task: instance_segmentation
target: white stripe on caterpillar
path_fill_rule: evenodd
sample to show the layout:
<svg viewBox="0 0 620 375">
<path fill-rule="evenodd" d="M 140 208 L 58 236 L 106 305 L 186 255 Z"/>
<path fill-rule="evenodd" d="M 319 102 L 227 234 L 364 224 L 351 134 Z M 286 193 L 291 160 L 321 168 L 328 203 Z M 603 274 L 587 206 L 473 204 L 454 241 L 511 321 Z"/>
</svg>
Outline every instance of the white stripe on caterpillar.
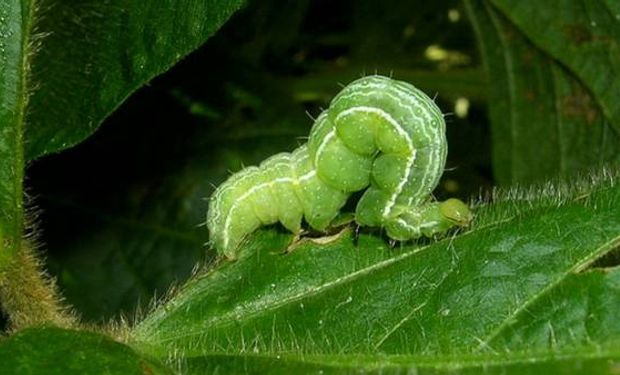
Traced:
<svg viewBox="0 0 620 375">
<path fill-rule="evenodd" d="M 405 184 L 409 178 L 410 170 L 416 158 L 416 151 L 411 140 L 410 136 L 406 133 L 402 127 L 394 118 L 384 111 L 378 108 L 366 106 L 357 106 L 346 110 L 338 114 L 336 118 L 336 121 L 353 114 L 357 112 L 369 113 L 373 113 L 378 115 L 384 119 L 395 128 L 398 133 L 405 139 L 410 151 L 410 156 L 407 160 L 405 172 L 402 178 L 387 204 L 384 208 L 383 213 L 383 217 L 386 218 L 390 215 L 396 199 L 401 192 Z M 333 129 L 326 139 L 334 133 Z M 317 153 L 317 158 L 321 151 L 321 147 Z"/>
</svg>

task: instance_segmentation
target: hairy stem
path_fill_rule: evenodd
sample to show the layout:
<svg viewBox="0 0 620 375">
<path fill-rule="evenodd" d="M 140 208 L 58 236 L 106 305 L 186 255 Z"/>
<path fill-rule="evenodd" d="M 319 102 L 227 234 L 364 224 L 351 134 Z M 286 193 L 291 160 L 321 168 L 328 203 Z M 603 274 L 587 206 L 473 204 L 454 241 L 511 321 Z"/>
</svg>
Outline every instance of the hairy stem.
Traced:
<svg viewBox="0 0 620 375">
<path fill-rule="evenodd" d="M 73 327 L 78 321 L 69 308 L 65 307 L 53 279 L 44 272 L 42 262 L 37 258 L 35 250 L 26 239 L 22 243 L 23 246 L 5 267 L 0 276 L 0 303 L 4 312 L 8 317 L 11 331 L 16 331 L 27 327 L 49 323 L 63 327 Z"/>
</svg>

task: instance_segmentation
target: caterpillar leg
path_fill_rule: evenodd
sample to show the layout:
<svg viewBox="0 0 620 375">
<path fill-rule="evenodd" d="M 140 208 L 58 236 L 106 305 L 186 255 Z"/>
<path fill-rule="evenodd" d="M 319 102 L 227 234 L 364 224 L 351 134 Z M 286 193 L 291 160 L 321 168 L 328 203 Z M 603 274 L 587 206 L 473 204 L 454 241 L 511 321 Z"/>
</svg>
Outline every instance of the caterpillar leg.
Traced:
<svg viewBox="0 0 620 375">
<path fill-rule="evenodd" d="M 284 253 L 287 254 L 291 252 L 297 248 L 300 244 L 302 241 L 303 230 L 295 233 L 286 249 L 285 249 Z"/>
<path fill-rule="evenodd" d="M 351 213 L 340 213 L 331 222 L 329 226 L 330 228 L 339 229 L 336 233 L 333 231 L 328 231 L 335 234 L 329 234 L 321 237 L 302 237 L 309 232 L 305 230 L 301 230 L 297 232 L 291 241 L 285 252 L 288 253 L 293 251 L 301 244 L 309 241 L 310 242 L 321 245 L 330 243 L 335 241 L 342 237 L 346 233 L 351 230 L 350 224 L 355 222 L 355 216 Z M 357 238 L 357 228 L 355 234 Z"/>
<path fill-rule="evenodd" d="M 285 251 L 285 253 L 289 253 L 293 251 L 303 244 L 309 242 L 320 245 L 328 244 L 334 242 L 338 240 L 351 230 L 351 226 L 344 226 L 341 230 L 334 234 L 320 237 L 301 237 L 301 234 L 295 236 Z"/>
</svg>

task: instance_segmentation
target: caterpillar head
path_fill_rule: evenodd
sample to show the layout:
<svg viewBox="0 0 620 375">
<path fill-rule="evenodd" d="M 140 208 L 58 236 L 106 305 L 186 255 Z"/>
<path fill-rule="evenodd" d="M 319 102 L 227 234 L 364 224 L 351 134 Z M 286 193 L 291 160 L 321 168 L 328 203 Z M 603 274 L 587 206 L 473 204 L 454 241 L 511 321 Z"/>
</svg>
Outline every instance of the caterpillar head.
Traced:
<svg viewBox="0 0 620 375">
<path fill-rule="evenodd" d="M 461 226 L 467 226 L 471 222 L 473 218 L 473 214 L 468 206 L 463 202 L 459 200 L 454 198 L 450 198 L 445 201 L 440 203 L 440 212 L 443 218 L 444 218 L 454 225 Z"/>
</svg>

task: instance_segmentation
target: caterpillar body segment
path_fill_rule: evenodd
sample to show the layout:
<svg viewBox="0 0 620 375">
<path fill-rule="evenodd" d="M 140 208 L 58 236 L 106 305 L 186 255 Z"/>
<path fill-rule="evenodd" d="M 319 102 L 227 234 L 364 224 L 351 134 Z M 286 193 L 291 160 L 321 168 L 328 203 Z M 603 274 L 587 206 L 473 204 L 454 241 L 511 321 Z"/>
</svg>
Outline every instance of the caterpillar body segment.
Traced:
<svg viewBox="0 0 620 375">
<path fill-rule="evenodd" d="M 306 146 L 302 146 L 292 153 L 280 153 L 265 160 L 257 167 L 249 167 L 232 176 L 215 191 L 210 200 L 207 223 L 210 233 L 210 242 L 229 259 L 236 259 L 239 244 L 247 234 L 251 233 L 261 226 L 273 224 L 279 222 L 287 229 L 294 233 L 300 233 L 302 218 L 305 218 L 309 225 L 318 230 L 324 230 L 337 215 L 349 196 L 336 189 L 331 188 L 320 181 L 309 159 Z"/>
</svg>

